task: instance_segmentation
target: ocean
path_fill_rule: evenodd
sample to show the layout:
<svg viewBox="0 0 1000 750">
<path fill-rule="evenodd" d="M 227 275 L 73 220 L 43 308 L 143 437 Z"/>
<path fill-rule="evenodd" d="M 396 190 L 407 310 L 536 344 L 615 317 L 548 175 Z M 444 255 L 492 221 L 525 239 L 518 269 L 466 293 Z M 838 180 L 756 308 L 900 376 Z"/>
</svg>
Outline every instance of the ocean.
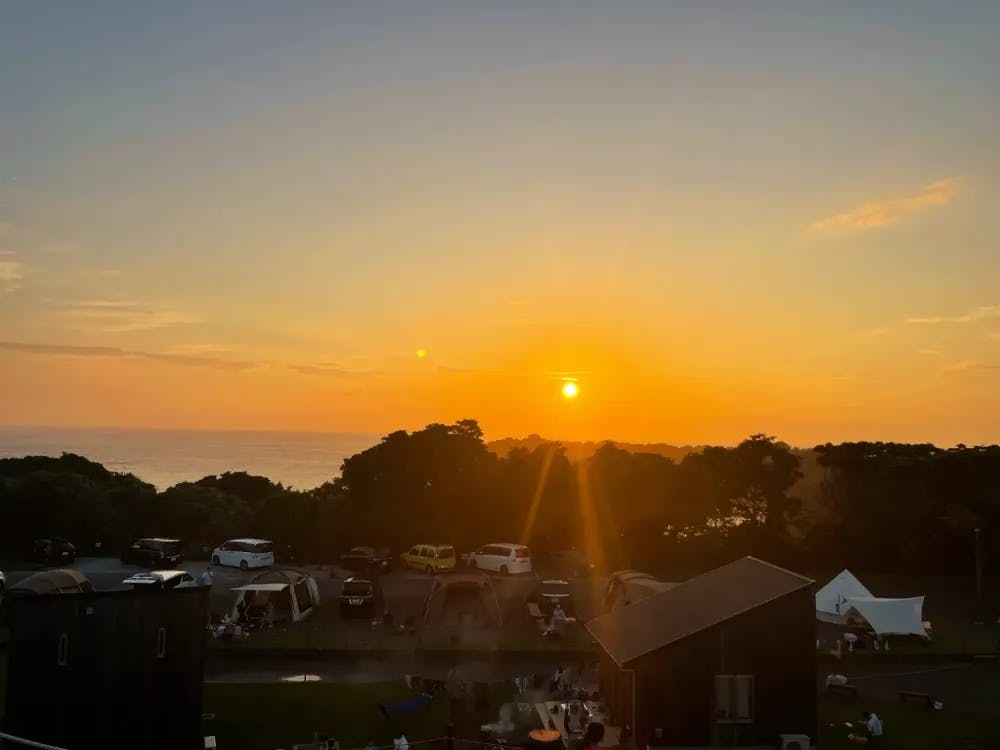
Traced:
<svg viewBox="0 0 1000 750">
<path fill-rule="evenodd" d="M 379 442 L 381 436 L 370 434 L 246 431 L 149 430 L 70 428 L 0 427 L 0 458 L 33 455 L 59 456 L 64 452 L 75 453 L 101 463 L 111 471 L 130 472 L 161 489 L 186 481 L 194 481 L 208 475 L 232 471 L 246 471 L 300 490 L 310 489 L 338 476 L 343 460 Z"/>
</svg>

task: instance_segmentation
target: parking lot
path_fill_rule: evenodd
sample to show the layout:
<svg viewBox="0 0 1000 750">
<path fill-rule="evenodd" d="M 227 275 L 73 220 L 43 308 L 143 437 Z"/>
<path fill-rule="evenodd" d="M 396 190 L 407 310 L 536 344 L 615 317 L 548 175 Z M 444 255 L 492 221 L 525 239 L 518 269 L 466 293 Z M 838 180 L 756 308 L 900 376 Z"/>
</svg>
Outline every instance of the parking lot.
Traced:
<svg viewBox="0 0 1000 750">
<path fill-rule="evenodd" d="M 418 572 L 395 569 L 381 575 L 381 583 L 386 607 L 398 621 L 410 616 L 419 616 L 434 576 Z M 493 581 L 505 623 L 517 624 L 528 620 L 525 601 L 540 579 L 536 573 L 516 576 L 494 576 Z M 121 582 L 134 573 L 145 570 L 139 566 L 122 564 L 116 557 L 80 557 L 71 567 L 85 574 L 97 590 L 126 589 Z M 226 611 L 235 599 L 230 589 L 243 585 L 250 581 L 260 570 L 243 571 L 237 568 L 213 566 L 214 579 L 210 601 L 212 610 L 219 613 Z M 598 577 L 571 579 L 570 584 L 574 602 L 581 620 L 598 614 L 607 579 Z M 314 566 L 297 566 L 316 577 L 323 604 L 333 604 L 339 598 L 343 580 L 352 573 L 330 565 Z M 43 568 L 7 569 L 8 586 Z M 204 561 L 185 561 L 179 567 L 200 578 L 208 563 Z"/>
</svg>

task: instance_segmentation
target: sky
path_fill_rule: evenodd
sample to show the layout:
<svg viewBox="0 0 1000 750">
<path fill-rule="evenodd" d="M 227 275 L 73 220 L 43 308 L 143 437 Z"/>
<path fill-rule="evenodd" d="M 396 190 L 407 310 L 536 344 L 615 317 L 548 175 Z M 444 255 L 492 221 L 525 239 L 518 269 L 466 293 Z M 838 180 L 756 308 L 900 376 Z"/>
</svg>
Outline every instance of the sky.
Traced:
<svg viewBox="0 0 1000 750">
<path fill-rule="evenodd" d="M 1000 441 L 1000 44 L 1000 4 L 993 2 L 502 2 L 258 2 L 0 1 L 0 424 L 381 432 L 475 417 L 490 438 L 538 433 L 557 438 L 729 444 L 761 431 L 798 445 L 861 439 L 975 444 Z"/>
</svg>

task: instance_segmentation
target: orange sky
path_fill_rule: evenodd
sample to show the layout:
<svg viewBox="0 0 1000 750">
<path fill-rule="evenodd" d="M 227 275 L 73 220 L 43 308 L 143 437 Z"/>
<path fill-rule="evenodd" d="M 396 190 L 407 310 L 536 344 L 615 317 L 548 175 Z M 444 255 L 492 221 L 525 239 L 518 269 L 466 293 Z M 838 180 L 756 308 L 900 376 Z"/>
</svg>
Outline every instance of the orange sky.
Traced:
<svg viewBox="0 0 1000 750">
<path fill-rule="evenodd" d="M 809 16 L 792 3 L 722 10 L 706 4 L 553 3 L 545 14 L 529 5 L 407 4 L 331 4 L 292 15 L 264 6 L 223 13 L 199 3 L 180 2 L 120 15 L 67 7 L 62 25 L 29 3 L 0 10 L 0 424 L 385 431 L 472 416 L 492 438 L 536 432 L 567 439 L 732 443 L 761 430 L 799 445 L 850 439 L 995 442 L 1000 403 L 1000 258 L 996 250 L 1000 163 L 995 115 L 1000 109 L 1000 8 L 964 14 L 922 8 L 901 19 L 880 8 L 831 7 Z M 577 399 L 562 398 L 567 377 L 580 385 Z"/>
</svg>

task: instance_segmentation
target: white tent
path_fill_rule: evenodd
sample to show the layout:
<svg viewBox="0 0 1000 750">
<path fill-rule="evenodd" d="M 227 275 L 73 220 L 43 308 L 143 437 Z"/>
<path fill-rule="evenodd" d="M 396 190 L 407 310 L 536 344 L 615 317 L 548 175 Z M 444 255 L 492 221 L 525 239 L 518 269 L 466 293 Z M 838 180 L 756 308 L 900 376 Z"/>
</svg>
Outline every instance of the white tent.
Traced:
<svg viewBox="0 0 1000 750">
<path fill-rule="evenodd" d="M 923 610 L 924 596 L 898 599 L 869 597 L 851 597 L 848 601 L 848 609 L 864 618 L 878 636 L 893 635 L 918 635 L 924 637 L 928 635 L 923 625 Z"/>
<path fill-rule="evenodd" d="M 848 601 L 852 598 L 873 599 L 873 594 L 846 568 L 831 580 L 816 593 L 816 610 L 818 619 L 829 622 L 844 623 L 849 608 Z"/>
<path fill-rule="evenodd" d="M 271 569 L 255 576 L 249 584 L 230 589 L 238 594 L 232 613 L 233 618 L 238 617 L 241 606 L 245 607 L 251 619 L 262 618 L 269 608 L 277 621 L 289 620 L 293 622 L 298 622 L 306 618 L 319 603 L 320 598 L 316 579 L 302 571 L 292 568 Z"/>
</svg>

